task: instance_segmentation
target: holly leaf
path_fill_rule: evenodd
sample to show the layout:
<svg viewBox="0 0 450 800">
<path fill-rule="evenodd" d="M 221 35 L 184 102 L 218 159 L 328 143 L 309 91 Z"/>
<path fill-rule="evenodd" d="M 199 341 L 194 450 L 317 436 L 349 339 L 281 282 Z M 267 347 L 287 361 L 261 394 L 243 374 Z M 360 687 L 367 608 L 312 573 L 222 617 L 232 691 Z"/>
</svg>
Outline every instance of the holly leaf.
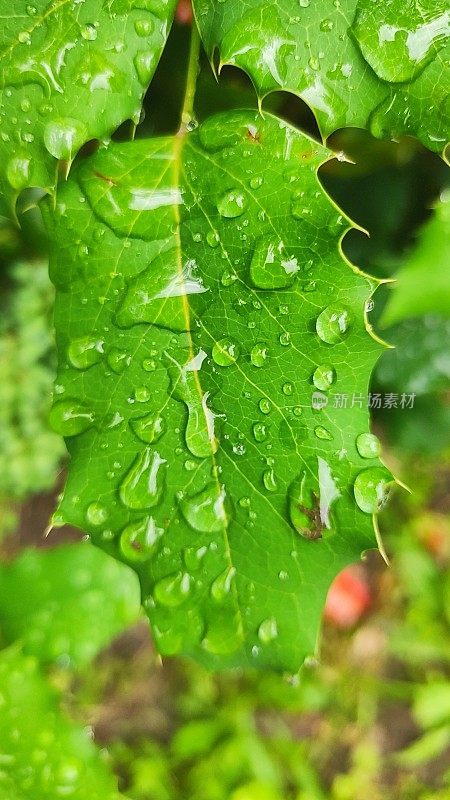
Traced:
<svg viewBox="0 0 450 800">
<path fill-rule="evenodd" d="M 321 0 L 320 4 L 307 0 L 279 0 L 275 5 L 264 0 L 193 0 L 194 12 L 210 60 L 219 51 L 219 69 L 226 64 L 238 66 L 249 75 L 261 99 L 272 91 L 285 90 L 300 96 L 313 110 L 324 138 L 340 127 L 352 126 L 370 129 L 374 135 L 396 138 L 404 133 L 414 135 L 432 150 L 441 151 L 450 137 L 446 107 L 448 100 L 448 51 L 449 14 L 445 0 L 428 0 L 419 4 L 411 0 L 393 0 L 387 8 L 376 0 Z"/>
<path fill-rule="evenodd" d="M 25 652 L 34 655 L 44 662 L 58 662 L 65 665 L 78 666 L 87 663 L 120 632 L 137 620 L 139 611 L 139 591 L 134 574 L 85 542 L 58 547 L 48 551 L 27 550 L 12 563 L 0 566 L 0 627 L 4 638 L 10 643 L 20 638 Z"/>
<path fill-rule="evenodd" d="M 437 314 L 450 319 L 450 289 L 448 279 L 447 268 L 450 261 L 450 196 L 443 196 L 442 200 L 436 207 L 432 216 L 422 227 L 416 244 L 395 276 L 391 296 L 382 318 L 382 323 L 387 326 L 412 317 L 418 317 L 427 314 Z"/>
<path fill-rule="evenodd" d="M 250 665 L 295 671 L 315 648 L 321 613 L 329 585 L 338 572 L 375 543 L 372 516 L 382 502 L 390 475 L 378 462 L 379 443 L 368 431 L 367 390 L 370 372 L 382 346 L 366 330 L 363 309 L 374 284 L 343 260 L 339 244 L 347 224 L 321 188 L 316 170 L 332 153 L 284 122 L 249 110 L 218 114 L 189 134 L 112 146 L 79 164 L 59 193 L 55 214 L 45 212 L 52 242 L 51 275 L 57 287 L 56 324 L 60 362 L 52 418 L 55 429 L 67 438 L 71 461 L 67 483 L 54 523 L 69 522 L 89 532 L 94 542 L 136 568 L 158 648 L 162 654 L 188 653 L 210 666 Z"/>
<path fill-rule="evenodd" d="M 139 120 L 142 100 L 164 46 L 176 4 L 175 0 L 91 0 L 87 3 L 76 0 L 17 0 L 12 10 L 10 0 L 0 0 L 0 73 L 2 132 L 0 139 L 0 191 L 4 197 L 0 204 L 0 213 L 12 216 L 18 194 L 28 186 L 53 191 L 57 175 L 57 159 L 71 163 L 81 146 L 90 140 L 107 138 L 126 119 Z"/>
<path fill-rule="evenodd" d="M 0 794 L 2 798 L 13 798 L 17 800 L 34 800 L 39 797 L 54 800 L 66 796 L 85 800 L 126 800 L 117 790 L 117 780 L 110 771 L 101 753 L 95 746 L 85 725 L 70 721 L 59 709 L 59 697 L 39 673 L 37 660 L 30 656 L 25 656 L 14 647 L 0 652 L 0 684 L 2 688 L 2 712 L 0 716 L 0 745 L 1 755 Z"/>
</svg>

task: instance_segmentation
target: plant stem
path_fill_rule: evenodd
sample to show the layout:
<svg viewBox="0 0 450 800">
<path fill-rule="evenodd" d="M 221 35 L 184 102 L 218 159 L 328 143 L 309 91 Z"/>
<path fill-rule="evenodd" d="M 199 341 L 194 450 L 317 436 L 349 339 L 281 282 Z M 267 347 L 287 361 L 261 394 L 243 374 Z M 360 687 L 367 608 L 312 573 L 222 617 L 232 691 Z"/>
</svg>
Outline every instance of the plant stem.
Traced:
<svg viewBox="0 0 450 800">
<path fill-rule="evenodd" d="M 182 110 L 181 115 L 181 124 L 179 133 L 184 134 L 188 129 L 189 124 L 194 118 L 194 103 L 196 87 L 196 83 L 199 69 L 199 58 L 201 42 L 200 36 L 194 19 L 192 25 L 186 84 Z"/>
</svg>

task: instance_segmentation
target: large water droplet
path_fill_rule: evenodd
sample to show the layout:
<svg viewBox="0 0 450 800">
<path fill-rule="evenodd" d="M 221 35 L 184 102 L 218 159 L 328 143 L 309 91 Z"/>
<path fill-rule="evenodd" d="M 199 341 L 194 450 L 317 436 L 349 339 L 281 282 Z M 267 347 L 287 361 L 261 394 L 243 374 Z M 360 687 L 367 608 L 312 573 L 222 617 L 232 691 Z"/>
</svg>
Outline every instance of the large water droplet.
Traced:
<svg viewBox="0 0 450 800">
<path fill-rule="evenodd" d="M 199 458 L 205 458 L 217 452 L 219 442 L 215 435 L 215 415 L 208 406 L 209 393 L 201 394 L 201 389 L 197 374 L 201 367 L 206 355 L 205 351 L 201 351 L 184 365 L 179 364 L 175 359 L 168 355 L 169 365 L 169 372 L 172 383 L 172 391 L 173 397 L 185 403 L 188 411 L 188 418 L 185 433 L 185 440 L 191 454 Z"/>
<path fill-rule="evenodd" d="M 278 486 L 275 474 L 273 469 L 269 469 L 264 471 L 263 476 L 263 484 L 267 491 L 274 492 L 278 490 Z"/>
<path fill-rule="evenodd" d="M 214 343 L 212 350 L 212 356 L 215 363 L 223 367 L 229 366 L 235 363 L 239 355 L 240 350 L 239 345 L 230 339 L 224 338 Z"/>
<path fill-rule="evenodd" d="M 296 257 L 287 253 L 282 241 L 272 236 L 263 236 L 258 239 L 255 246 L 250 267 L 250 276 L 254 285 L 262 289 L 279 289 L 286 288 L 292 285 L 296 274 L 300 268 Z"/>
<path fill-rule="evenodd" d="M 264 366 L 266 360 L 268 355 L 268 348 L 266 344 L 262 342 L 257 342 L 254 346 L 251 351 L 250 356 L 251 363 L 256 367 L 260 368 Z"/>
<path fill-rule="evenodd" d="M 245 211 L 247 204 L 246 198 L 243 192 L 237 189 L 231 189 L 221 196 L 217 204 L 217 208 L 221 216 L 228 218 L 235 218 L 241 216 Z"/>
<path fill-rule="evenodd" d="M 166 428 L 164 418 L 156 413 L 151 412 L 146 416 L 130 420 L 130 425 L 137 436 L 144 442 L 148 444 L 153 444 L 159 440 L 163 434 Z"/>
<path fill-rule="evenodd" d="M 6 168 L 6 174 L 8 181 L 13 188 L 19 191 L 27 186 L 29 181 L 31 160 L 27 155 L 16 155 L 8 161 Z"/>
<path fill-rule="evenodd" d="M 266 440 L 267 436 L 267 425 L 264 423 L 254 423 L 252 427 L 253 435 L 256 441 L 260 443 Z"/>
<path fill-rule="evenodd" d="M 136 459 L 120 486 L 119 492 L 121 501 L 130 509 L 141 510 L 154 507 L 160 500 L 164 486 L 162 469 L 166 463 L 156 451 L 152 451 L 148 446 Z"/>
<path fill-rule="evenodd" d="M 273 616 L 262 621 L 258 629 L 258 637 L 260 641 L 264 644 L 268 644 L 277 638 L 278 634 L 278 628 L 276 619 Z"/>
<path fill-rule="evenodd" d="M 289 510 L 291 521 L 296 531 L 305 538 L 313 540 L 321 538 L 325 528 L 332 529 L 330 513 L 333 505 L 341 495 L 331 471 L 329 464 L 319 456 L 316 468 L 312 462 L 309 469 L 305 469 L 289 488 Z"/>
<path fill-rule="evenodd" d="M 336 374 L 334 368 L 328 364 L 324 364 L 317 367 L 313 374 L 313 382 L 316 388 L 322 391 L 326 391 L 330 389 L 334 382 L 336 378 Z"/>
<path fill-rule="evenodd" d="M 97 526 L 103 525 L 106 521 L 108 517 L 108 510 L 98 502 L 94 502 L 89 505 L 86 512 L 86 519 L 88 523 L 92 525 Z"/>
<path fill-rule="evenodd" d="M 362 511 L 369 514 L 373 514 L 380 510 L 384 505 L 387 499 L 387 485 L 393 481 L 392 475 L 385 469 L 381 467 L 375 467 L 361 471 L 355 479 L 354 488 L 354 493 L 357 504 Z"/>
<path fill-rule="evenodd" d="M 231 590 L 233 579 L 236 573 L 236 569 L 230 565 L 214 580 L 211 586 L 210 591 L 212 598 L 218 603 L 224 603 Z"/>
<path fill-rule="evenodd" d="M 155 584 L 153 592 L 154 599 L 160 604 L 167 607 L 177 607 L 183 603 L 187 598 L 190 592 L 191 580 L 190 575 L 186 572 L 180 572 L 166 577 L 160 580 Z"/>
<path fill-rule="evenodd" d="M 356 440 L 356 445 L 358 452 L 361 457 L 369 459 L 379 457 L 381 450 L 381 445 L 379 439 L 374 434 L 368 433 L 361 433 Z"/>
<path fill-rule="evenodd" d="M 159 53 L 156 47 L 153 51 L 142 51 L 136 54 L 133 62 L 135 67 L 138 78 L 141 84 L 145 86 L 149 83 L 152 77 L 159 58 Z"/>
<path fill-rule="evenodd" d="M 60 160 L 71 161 L 79 149 L 89 137 L 87 129 L 84 123 L 79 120 L 68 118 L 58 118 L 50 122 L 45 126 L 43 135 L 45 147 L 51 155 Z"/>
<path fill-rule="evenodd" d="M 160 540 L 164 532 L 163 528 L 158 527 L 153 517 L 147 516 L 143 518 L 127 525 L 122 532 L 120 539 L 120 548 L 124 557 L 130 561 L 139 562 L 148 560 L 156 551 Z"/>
<path fill-rule="evenodd" d="M 90 337 L 83 337 L 72 341 L 69 345 L 67 352 L 67 357 L 72 366 L 80 370 L 84 370 L 96 364 L 102 359 L 104 342 L 98 339 L 94 339 Z"/>
<path fill-rule="evenodd" d="M 115 347 L 113 347 L 107 354 L 106 359 L 109 366 L 116 374 L 120 374 L 128 367 L 131 362 L 131 355 Z"/>
<path fill-rule="evenodd" d="M 228 526 L 230 515 L 227 508 L 225 488 L 215 483 L 210 483 L 201 491 L 192 498 L 185 498 L 180 501 L 180 506 L 183 516 L 191 527 L 200 532 L 216 532 L 221 531 Z"/>
<path fill-rule="evenodd" d="M 230 613 L 224 614 L 214 620 L 214 622 L 208 625 L 205 637 L 202 642 L 203 648 L 208 652 L 214 655 L 232 655 L 241 646 L 243 639 L 242 627 L 237 615 L 233 615 L 230 610 Z"/>
<path fill-rule="evenodd" d="M 75 399 L 67 399 L 56 401 L 50 412 L 49 420 L 52 427 L 56 432 L 65 437 L 69 437 L 77 435 L 86 431 L 92 426 L 95 418 L 93 412 L 89 410 L 86 406 Z"/>
<path fill-rule="evenodd" d="M 348 333 L 351 323 L 351 313 L 346 307 L 339 305 L 330 305 L 324 309 L 318 317 L 316 323 L 317 334 L 322 341 L 329 344 L 335 344 L 343 340 Z"/>
</svg>

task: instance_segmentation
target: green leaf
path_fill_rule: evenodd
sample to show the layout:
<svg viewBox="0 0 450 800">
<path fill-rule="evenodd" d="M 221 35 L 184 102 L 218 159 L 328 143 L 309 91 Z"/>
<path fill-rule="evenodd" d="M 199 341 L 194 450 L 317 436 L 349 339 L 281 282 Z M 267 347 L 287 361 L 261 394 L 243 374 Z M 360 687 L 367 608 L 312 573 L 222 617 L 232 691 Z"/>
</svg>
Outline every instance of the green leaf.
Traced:
<svg viewBox="0 0 450 800">
<path fill-rule="evenodd" d="M 9 565 L 0 566 L 0 628 L 8 643 L 20 638 L 26 652 L 45 662 L 58 661 L 65 665 L 79 666 L 88 662 L 121 631 L 137 619 L 139 611 L 139 591 L 134 574 L 99 551 L 83 543 L 57 547 L 47 551 L 28 550 Z"/>
<path fill-rule="evenodd" d="M 402 134 L 416 135 L 429 149 L 441 151 L 450 137 L 446 110 L 448 78 L 448 26 L 449 16 L 445 0 L 428 0 L 419 4 L 411 0 L 393 0 L 388 7 L 376 0 L 279 0 L 275 5 L 264 0 L 193 0 L 196 17 L 208 55 L 212 59 L 217 48 L 220 55 L 220 66 L 231 63 L 247 72 L 261 98 L 273 91 L 286 90 L 298 95 L 313 109 L 323 137 L 344 126 L 367 127 L 377 136 L 397 137 Z"/>
<path fill-rule="evenodd" d="M 4 195 L 0 210 L 5 215 L 13 214 L 16 198 L 21 190 L 34 186 L 51 191 L 55 185 L 57 170 L 56 159 L 70 163 L 82 145 L 90 140 L 107 138 L 126 119 L 139 120 L 142 98 L 159 60 L 176 5 L 175 0 L 91 0 L 87 3 L 69 0 L 16 0 L 12 10 L 10 0 L 0 0 L 1 29 L 0 34 L 0 73 L 2 129 L 0 140 L 0 190 Z"/>
<path fill-rule="evenodd" d="M 74 800 L 119 800 L 125 797 L 117 792 L 117 780 L 110 772 L 104 759 L 93 743 L 86 726 L 69 721 L 59 708 L 58 697 L 39 673 L 36 659 L 30 656 L 24 656 L 13 647 L 0 653 L 0 679 L 2 708 L 0 718 L 0 797 L 4 800 L 36 800 L 41 797 L 47 800 L 58 800 L 62 797 L 70 797 Z"/>
<path fill-rule="evenodd" d="M 393 285 L 392 295 L 382 318 L 382 323 L 386 326 L 411 317 L 417 317 L 427 314 L 438 314 L 450 319 L 450 287 L 448 279 L 448 265 L 450 261 L 450 197 L 443 197 L 442 202 L 438 204 L 433 215 L 422 228 L 416 245 L 407 257 L 405 262 L 395 276 L 396 281 Z"/>
<path fill-rule="evenodd" d="M 342 259 L 338 243 L 347 226 L 317 181 L 317 169 L 331 153 L 281 120 L 247 110 L 218 114 L 187 135 L 112 146 L 80 164 L 61 191 L 54 216 L 47 206 L 46 217 L 53 242 L 51 272 L 57 288 L 56 323 L 60 363 L 52 425 L 67 438 L 72 464 L 55 522 L 68 521 L 89 532 L 94 542 L 136 567 L 157 645 L 163 654 L 186 652 L 213 666 L 243 664 L 297 670 L 306 655 L 314 653 L 323 602 L 334 574 L 374 544 L 371 514 L 381 504 L 390 473 L 378 466 L 377 447 L 368 447 L 367 387 L 370 371 L 382 346 L 368 334 L 362 311 L 374 285 Z M 349 398 L 346 408 L 334 408 L 341 393 Z"/>
</svg>

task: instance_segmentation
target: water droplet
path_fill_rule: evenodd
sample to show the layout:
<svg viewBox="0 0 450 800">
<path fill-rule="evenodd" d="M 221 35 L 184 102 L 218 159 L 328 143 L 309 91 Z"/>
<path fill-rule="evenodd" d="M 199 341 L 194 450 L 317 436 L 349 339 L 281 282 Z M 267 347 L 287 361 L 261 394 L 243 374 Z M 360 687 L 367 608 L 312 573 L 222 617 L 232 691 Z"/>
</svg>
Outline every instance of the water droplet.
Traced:
<svg viewBox="0 0 450 800">
<path fill-rule="evenodd" d="M 148 387 L 143 386 L 135 389 L 134 398 L 136 402 L 146 402 L 151 398 L 151 393 Z"/>
<path fill-rule="evenodd" d="M 283 346 L 289 346 L 291 342 L 290 332 L 283 332 L 279 337 L 279 343 Z"/>
<path fill-rule="evenodd" d="M 192 455 L 199 458 L 209 457 L 216 452 L 220 444 L 215 434 L 215 419 L 217 415 L 209 408 L 208 403 L 209 393 L 204 393 L 200 398 L 198 379 L 197 375 L 207 354 L 202 350 L 184 365 L 180 364 L 169 355 L 169 373 L 172 384 L 172 397 L 185 403 L 188 411 L 188 419 L 185 432 L 185 441 Z"/>
<path fill-rule="evenodd" d="M 317 367 L 313 374 L 313 382 L 316 388 L 322 391 L 327 391 L 331 387 L 335 380 L 336 376 L 335 370 L 332 366 L 328 364 L 324 364 Z"/>
<path fill-rule="evenodd" d="M 277 621 L 273 616 L 264 620 L 261 623 L 258 629 L 258 637 L 260 641 L 264 644 L 268 644 L 277 638 L 278 632 Z"/>
<path fill-rule="evenodd" d="M 153 359 L 144 359 L 142 363 L 142 367 L 146 372 L 150 372 L 154 371 L 157 367 L 157 362 Z"/>
<path fill-rule="evenodd" d="M 271 236 L 264 236 L 257 239 L 250 266 L 250 277 L 255 286 L 262 289 L 279 289 L 286 288 L 292 285 L 296 274 L 300 268 L 296 257 L 287 253 L 282 241 Z"/>
<path fill-rule="evenodd" d="M 23 44 L 27 43 L 28 45 L 31 41 L 31 36 L 29 32 L 30 31 L 20 31 L 18 35 L 18 41 Z"/>
<path fill-rule="evenodd" d="M 156 413 L 151 412 L 146 416 L 130 420 L 130 426 L 140 440 L 148 444 L 153 444 L 158 441 L 166 430 L 166 426 L 163 417 Z"/>
<path fill-rule="evenodd" d="M 191 527 L 200 532 L 216 532 L 221 531 L 228 526 L 230 516 L 226 507 L 226 495 L 224 487 L 220 487 L 217 483 L 210 483 L 201 491 L 192 498 L 185 498 L 180 501 L 180 506 L 183 516 Z"/>
<path fill-rule="evenodd" d="M 197 466 L 196 462 L 190 459 L 187 459 L 184 463 L 184 468 L 188 471 L 193 471 L 196 467 Z"/>
<path fill-rule="evenodd" d="M 250 356 L 251 363 L 256 367 L 263 367 L 266 361 L 268 354 L 268 349 L 266 344 L 262 342 L 257 342 L 254 346 L 251 351 Z"/>
<path fill-rule="evenodd" d="M 320 69 L 320 64 L 319 59 L 315 56 L 311 56 L 308 61 L 309 65 L 312 70 L 316 71 Z"/>
<path fill-rule="evenodd" d="M 305 8 L 309 7 L 310 3 L 310 0 L 299 0 L 299 5 L 301 8 Z"/>
<path fill-rule="evenodd" d="M 219 200 L 217 204 L 217 208 L 221 216 L 228 218 L 235 218 L 241 216 L 245 211 L 247 203 L 245 195 L 239 189 L 233 189 L 226 192 Z"/>
<path fill-rule="evenodd" d="M 85 124 L 79 120 L 68 118 L 59 118 L 49 122 L 45 127 L 43 135 L 45 147 L 51 155 L 60 160 L 71 161 L 74 157 L 76 153 L 89 137 Z"/>
<path fill-rule="evenodd" d="M 333 438 L 331 433 L 325 428 L 321 426 L 317 426 L 314 430 L 314 432 L 317 438 L 324 440 L 330 440 Z"/>
<path fill-rule="evenodd" d="M 58 401 L 54 404 L 50 412 L 49 418 L 51 426 L 56 432 L 65 437 L 74 436 L 84 432 L 90 428 L 94 421 L 94 414 L 86 406 L 75 399 L 66 399 Z"/>
<path fill-rule="evenodd" d="M 321 538 L 325 528 L 332 529 L 330 514 L 332 506 L 341 495 L 328 463 L 320 457 L 316 460 L 317 467 L 312 462 L 289 487 L 289 512 L 292 524 L 296 531 L 305 538 L 312 540 Z"/>
<path fill-rule="evenodd" d="M 159 503 L 164 486 L 162 468 L 167 462 L 159 456 L 159 452 L 153 451 L 148 446 L 137 457 L 122 482 L 119 489 L 120 499 L 130 509 L 141 510 L 153 507 Z"/>
<path fill-rule="evenodd" d="M 374 434 L 368 433 L 361 433 L 356 440 L 356 445 L 358 452 L 361 457 L 369 459 L 379 457 L 381 450 L 381 445 L 379 439 Z"/>
<path fill-rule="evenodd" d="M 128 560 L 134 562 L 139 562 L 147 560 L 156 552 L 159 542 L 164 532 L 162 528 L 158 527 L 153 517 L 147 516 L 126 526 L 122 532 L 120 539 L 120 548 L 124 557 Z"/>
<path fill-rule="evenodd" d="M 226 269 L 222 275 L 221 280 L 222 285 L 227 287 L 231 285 L 236 281 L 238 277 L 236 273 L 232 270 L 231 270 Z"/>
<path fill-rule="evenodd" d="M 102 359 L 104 342 L 100 340 L 89 337 L 83 337 L 72 341 L 69 345 L 67 352 L 67 357 L 72 366 L 80 370 L 85 370 L 97 363 Z"/>
<path fill-rule="evenodd" d="M 213 624 L 208 625 L 205 637 L 202 642 L 203 648 L 208 652 L 214 655 L 221 655 L 225 656 L 233 654 L 242 645 L 243 636 L 242 627 L 239 619 L 231 612 L 226 614 L 222 613 L 221 616 L 215 619 Z"/>
<path fill-rule="evenodd" d="M 210 591 L 212 598 L 218 603 L 222 603 L 225 601 L 231 590 L 233 579 L 236 573 L 236 568 L 229 566 L 214 580 L 211 586 Z"/>
<path fill-rule="evenodd" d="M 316 323 L 316 328 L 319 338 L 324 342 L 330 344 L 335 344 L 341 341 L 348 334 L 351 323 L 351 315 L 349 311 L 346 307 L 338 305 L 330 305 L 324 309 L 318 317 Z"/>
<path fill-rule="evenodd" d="M 177 573 L 166 577 L 160 580 L 155 584 L 153 592 L 154 599 L 160 604 L 167 607 L 177 607 L 183 603 L 187 598 L 190 591 L 191 579 L 189 573 L 180 571 Z"/>
<path fill-rule="evenodd" d="M 193 547 L 185 548 L 183 552 L 183 559 L 186 567 L 190 572 L 194 572 L 199 570 L 201 566 L 203 559 L 207 552 L 207 546 L 202 546 L 200 547 Z"/>
<path fill-rule="evenodd" d="M 26 10 L 27 14 L 30 16 L 35 16 L 37 12 L 37 8 L 35 6 L 31 5 L 27 5 Z"/>
<path fill-rule="evenodd" d="M 206 240 L 208 245 L 212 248 L 217 248 L 220 242 L 220 237 L 217 231 L 213 230 L 209 230 L 206 235 Z"/>
<path fill-rule="evenodd" d="M 113 347 L 108 353 L 106 357 L 107 362 L 109 366 L 116 374 L 120 374 L 128 367 L 131 362 L 131 356 L 127 353 L 115 347 Z"/>
<path fill-rule="evenodd" d="M 250 179 L 250 180 L 249 184 L 252 189 L 255 189 L 254 190 L 258 188 L 262 185 L 264 180 L 262 176 L 255 176 Z"/>
<path fill-rule="evenodd" d="M 385 469 L 381 467 L 375 467 L 361 471 L 355 479 L 354 488 L 354 493 L 357 505 L 364 513 L 373 514 L 379 511 L 384 505 L 387 499 L 387 485 L 393 481 L 392 475 Z"/>
<path fill-rule="evenodd" d="M 334 28 L 334 23 L 332 19 L 326 18 L 321 21 L 320 26 L 319 26 L 321 31 L 325 32 L 329 32 L 330 31 Z"/>
<path fill-rule="evenodd" d="M 264 471 L 263 476 L 263 483 L 266 490 L 272 492 L 277 491 L 278 487 L 277 481 L 273 469 L 269 469 Z"/>
<path fill-rule="evenodd" d="M 97 36 L 97 30 L 95 25 L 88 23 L 81 27 L 81 35 L 83 39 L 90 41 L 96 40 Z"/>
<path fill-rule="evenodd" d="M 212 350 L 212 358 L 217 365 L 224 367 L 229 366 L 235 363 L 239 355 L 240 350 L 239 345 L 227 338 L 223 338 L 214 344 Z"/>
<path fill-rule="evenodd" d="M 153 21 L 149 18 L 147 19 L 139 19 L 135 21 L 134 26 L 137 34 L 141 37 L 146 37 L 150 36 L 153 31 L 154 27 Z"/>
<path fill-rule="evenodd" d="M 267 425 L 264 423 L 255 423 L 252 428 L 253 434 L 256 441 L 260 443 L 266 440 L 267 436 Z"/>
<path fill-rule="evenodd" d="M 94 502 L 89 505 L 86 512 L 86 519 L 88 523 L 92 525 L 97 526 L 103 525 L 106 521 L 108 517 L 108 510 L 98 502 Z"/>
<path fill-rule="evenodd" d="M 287 382 L 283 384 L 282 389 L 284 395 L 288 396 L 292 395 L 293 391 L 293 386 L 291 383 Z"/>
<path fill-rule="evenodd" d="M 272 409 L 272 405 L 269 399 L 267 398 L 262 398 L 259 402 L 259 408 L 261 412 L 265 414 L 269 414 L 270 413 Z"/>
<path fill-rule="evenodd" d="M 146 86 L 150 81 L 152 77 L 159 58 L 159 54 L 157 48 L 152 51 L 140 51 L 135 57 L 133 62 L 137 73 L 138 79 L 142 85 Z"/>
</svg>

